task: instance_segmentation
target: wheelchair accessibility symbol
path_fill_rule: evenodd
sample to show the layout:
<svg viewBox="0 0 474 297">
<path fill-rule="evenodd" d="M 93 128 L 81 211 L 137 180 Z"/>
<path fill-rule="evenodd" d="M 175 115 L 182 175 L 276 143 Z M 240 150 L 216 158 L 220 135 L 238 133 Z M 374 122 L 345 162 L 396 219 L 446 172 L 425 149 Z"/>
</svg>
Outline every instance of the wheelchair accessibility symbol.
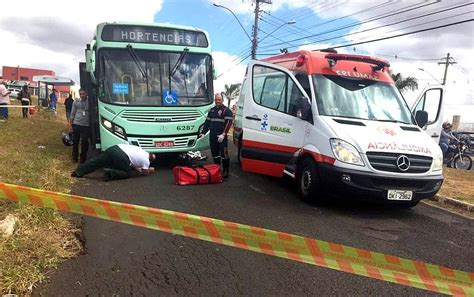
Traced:
<svg viewBox="0 0 474 297">
<path fill-rule="evenodd" d="M 175 91 L 171 90 L 170 92 L 169 90 L 163 93 L 163 97 L 162 104 L 165 105 L 177 105 L 178 103 L 178 97 Z"/>
</svg>

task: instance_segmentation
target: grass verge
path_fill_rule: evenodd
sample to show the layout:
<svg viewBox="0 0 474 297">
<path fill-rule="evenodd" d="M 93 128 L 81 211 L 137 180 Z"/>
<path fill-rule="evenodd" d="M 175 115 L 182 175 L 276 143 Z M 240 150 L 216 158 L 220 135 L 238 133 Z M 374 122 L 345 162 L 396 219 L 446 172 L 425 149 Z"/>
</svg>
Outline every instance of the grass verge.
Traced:
<svg viewBox="0 0 474 297">
<path fill-rule="evenodd" d="M 30 205 L 13 203 L 5 200 L 0 200 L 0 220 L 4 219 L 8 214 L 14 214 L 18 219 L 15 232 L 10 238 L 0 240 L 0 294 L 14 293 L 21 295 L 26 295 L 30 293 L 35 283 L 44 280 L 48 271 L 58 266 L 61 262 L 78 254 L 81 250 L 81 245 L 74 234 L 79 231 L 76 223 L 66 219 L 59 213 L 49 209 L 42 209 Z M 21 108 L 10 108 L 10 119 L 0 123 L 0 180 L 7 183 L 16 184 L 37 188 L 69 193 L 73 182 L 69 175 L 74 166 L 69 159 L 71 149 L 63 145 L 61 139 L 61 132 L 66 130 L 64 109 L 61 105 L 57 115 L 52 114 L 44 110 L 26 119 L 21 118 Z"/>
<path fill-rule="evenodd" d="M 441 188 L 438 194 L 444 196 L 452 198 L 473 204 L 474 204 L 474 171 L 459 170 L 451 168 L 444 168 L 443 173 L 445 179 Z"/>
</svg>

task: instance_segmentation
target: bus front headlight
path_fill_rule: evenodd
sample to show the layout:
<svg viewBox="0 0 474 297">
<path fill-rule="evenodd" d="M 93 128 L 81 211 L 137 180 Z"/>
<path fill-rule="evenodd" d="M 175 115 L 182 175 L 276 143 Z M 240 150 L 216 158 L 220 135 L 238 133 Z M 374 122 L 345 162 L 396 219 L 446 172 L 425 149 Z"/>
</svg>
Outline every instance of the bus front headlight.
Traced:
<svg viewBox="0 0 474 297">
<path fill-rule="evenodd" d="M 117 125 L 114 125 L 114 131 L 115 133 L 120 135 L 121 137 L 125 137 L 125 133 L 123 128 Z"/>
<path fill-rule="evenodd" d="M 443 162 L 443 156 L 441 155 L 439 155 L 433 159 L 433 162 L 432 171 L 437 171 L 442 170 Z"/>
<path fill-rule="evenodd" d="M 106 129 L 118 136 L 124 139 L 126 139 L 126 134 L 124 129 L 120 126 L 104 118 L 101 118 L 102 124 Z"/>
<path fill-rule="evenodd" d="M 360 166 L 365 166 L 360 154 L 354 146 L 347 142 L 339 139 L 330 139 L 331 147 L 335 156 L 337 160 L 343 162 Z"/>
<path fill-rule="evenodd" d="M 105 119 L 103 119 L 102 118 L 103 124 L 107 129 L 112 130 L 112 128 L 113 126 L 111 122 Z"/>
</svg>

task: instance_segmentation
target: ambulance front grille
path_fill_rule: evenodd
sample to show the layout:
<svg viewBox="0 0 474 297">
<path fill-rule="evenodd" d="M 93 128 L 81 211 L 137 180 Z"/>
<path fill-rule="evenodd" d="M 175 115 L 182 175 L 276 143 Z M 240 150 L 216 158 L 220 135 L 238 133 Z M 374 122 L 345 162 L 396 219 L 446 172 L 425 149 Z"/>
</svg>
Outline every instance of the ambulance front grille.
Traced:
<svg viewBox="0 0 474 297">
<path fill-rule="evenodd" d="M 372 167 L 377 170 L 389 172 L 406 173 L 423 173 L 428 172 L 431 166 L 433 159 L 432 157 L 408 154 L 392 153 L 372 152 L 368 152 L 366 155 Z M 409 166 L 407 171 L 403 171 L 397 166 L 397 162 L 398 158 L 403 155 L 409 158 Z"/>
</svg>

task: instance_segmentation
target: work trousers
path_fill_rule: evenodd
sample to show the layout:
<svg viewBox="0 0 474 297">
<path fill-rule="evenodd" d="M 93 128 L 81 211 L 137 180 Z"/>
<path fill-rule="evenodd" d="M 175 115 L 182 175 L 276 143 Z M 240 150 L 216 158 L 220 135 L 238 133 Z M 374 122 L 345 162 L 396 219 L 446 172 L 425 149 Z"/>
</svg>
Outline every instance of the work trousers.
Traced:
<svg viewBox="0 0 474 297">
<path fill-rule="evenodd" d="M 218 135 L 214 135 L 212 132 L 210 135 L 210 147 L 213 158 L 228 158 L 228 140 L 226 135 L 225 137 L 221 143 L 217 142 Z"/>
<path fill-rule="evenodd" d="M 77 160 L 79 156 L 79 142 L 81 143 L 81 147 L 80 158 L 81 163 L 85 162 L 87 158 L 87 154 L 89 145 L 89 126 L 73 125 L 73 144 L 72 159 Z"/>
<path fill-rule="evenodd" d="M 9 104 L 7 103 L 0 103 L 0 119 L 8 119 L 9 115 L 9 111 L 7 105 Z M 1 107 L 4 106 L 6 107 Z"/>
<path fill-rule="evenodd" d="M 78 176 L 82 176 L 89 173 L 101 168 L 106 168 L 110 170 L 110 179 L 113 180 L 129 178 L 134 170 L 135 170 L 130 161 L 128 156 L 121 150 L 119 146 L 115 145 L 110 147 L 98 156 L 86 161 L 86 162 L 79 165 L 75 172 Z"/>
<path fill-rule="evenodd" d="M 210 133 L 210 141 L 211 155 L 212 153 L 214 163 L 220 165 L 222 164 L 223 173 L 223 177 L 228 177 L 229 171 L 230 161 L 228 153 L 228 140 L 226 135 L 221 143 L 217 142 L 218 136 L 213 133 Z"/>
<path fill-rule="evenodd" d="M 23 118 L 27 118 L 28 116 L 29 107 L 23 107 L 22 110 L 22 114 Z M 30 105 L 30 101 L 29 100 L 25 98 L 26 99 L 22 99 L 21 102 L 22 106 L 26 106 Z"/>
</svg>

